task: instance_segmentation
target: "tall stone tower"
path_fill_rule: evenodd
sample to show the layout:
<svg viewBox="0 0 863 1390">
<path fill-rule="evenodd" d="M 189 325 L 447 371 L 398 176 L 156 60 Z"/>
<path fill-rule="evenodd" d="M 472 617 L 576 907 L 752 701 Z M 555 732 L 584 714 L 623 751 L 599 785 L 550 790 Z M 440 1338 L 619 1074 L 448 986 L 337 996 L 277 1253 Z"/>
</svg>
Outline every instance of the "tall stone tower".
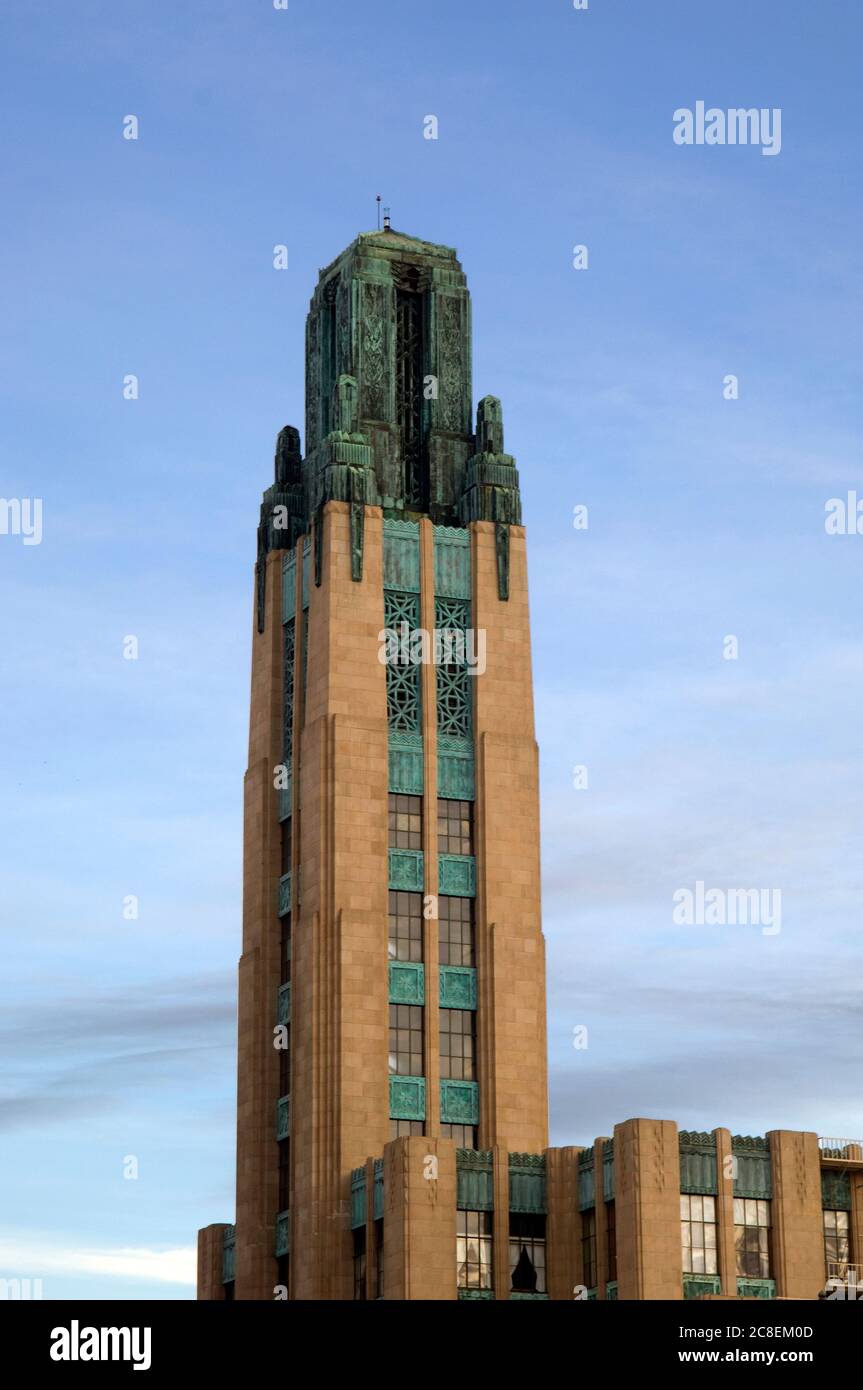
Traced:
<svg viewBox="0 0 863 1390">
<path fill-rule="evenodd" d="M 243 950 L 240 962 L 236 1227 L 207 1226 L 199 1240 L 199 1297 L 245 1299 L 456 1298 L 457 1182 L 470 1182 L 472 1169 L 497 1192 L 508 1181 L 511 1151 L 529 1164 L 547 1145 L 545 970 L 540 918 L 538 800 L 525 553 L 517 469 L 504 448 L 501 403 L 486 396 L 472 415 L 470 294 L 454 250 L 386 230 L 360 235 L 320 276 L 307 319 L 305 458 L 296 429 L 285 427 L 277 441 L 274 485 L 264 494 L 258 536 L 253 634 L 249 762 L 245 783 Z M 506 1234 L 491 1256 L 506 1281 Z"/>
</svg>

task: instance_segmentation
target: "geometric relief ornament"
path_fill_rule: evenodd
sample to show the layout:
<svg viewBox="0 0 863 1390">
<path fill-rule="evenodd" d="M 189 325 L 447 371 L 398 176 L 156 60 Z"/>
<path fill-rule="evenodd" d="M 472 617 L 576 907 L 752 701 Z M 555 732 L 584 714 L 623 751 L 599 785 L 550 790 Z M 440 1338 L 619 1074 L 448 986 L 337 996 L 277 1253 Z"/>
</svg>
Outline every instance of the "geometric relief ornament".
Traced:
<svg viewBox="0 0 863 1390">
<path fill-rule="evenodd" d="M 391 1075 L 389 1079 L 389 1114 L 391 1119 L 418 1120 L 425 1120 L 425 1078 Z"/>
<path fill-rule="evenodd" d="M 469 967 L 439 966 L 439 1007 L 445 1009 L 453 1009 L 476 1010 L 477 1004 L 476 969 Z"/>
<path fill-rule="evenodd" d="M 474 856 L 441 854 L 439 858 L 439 893 L 446 895 L 464 897 L 474 897 L 476 893 L 476 871 Z"/>
<path fill-rule="evenodd" d="M 290 1136 L 290 1096 L 282 1096 L 277 1103 L 276 1130 L 276 1140 L 280 1141 Z"/>
<path fill-rule="evenodd" d="M 422 964 L 395 962 L 388 963 L 389 981 L 389 1002 L 393 1004 L 402 1004 L 423 1005 L 425 1000 L 424 969 Z"/>
<path fill-rule="evenodd" d="M 288 1025 L 291 1021 L 291 983 L 281 985 L 278 992 L 278 998 L 277 1021 L 279 1025 Z"/>
<path fill-rule="evenodd" d="M 388 739 L 388 791 L 397 793 L 422 795 L 424 788 L 423 763 L 423 742 L 421 733 L 390 732 Z"/>
<path fill-rule="evenodd" d="M 546 1161 L 544 1155 L 509 1153 L 509 1206 L 511 1212 L 544 1214 L 547 1210 L 546 1179 Z"/>
<path fill-rule="evenodd" d="M 281 918 L 291 912 L 291 874 L 288 873 L 281 876 L 279 881 L 278 904 L 278 914 Z"/>
<path fill-rule="evenodd" d="M 388 887 L 392 890 L 418 892 L 422 892 L 424 873 L 422 851 L 389 849 L 388 853 L 389 873 Z"/>
<path fill-rule="evenodd" d="M 462 800 L 475 800 L 475 774 L 474 753 L 472 740 L 464 738 L 448 738 L 441 736 L 438 740 L 438 796 L 449 799 Z"/>
<path fill-rule="evenodd" d="M 443 1079 L 440 1083 L 440 1117 L 442 1123 L 449 1123 L 475 1125 L 479 1123 L 479 1108 L 478 1083 Z"/>
<path fill-rule="evenodd" d="M 280 1258 L 290 1254 L 290 1211 L 283 1211 L 276 1216 L 275 1241 L 275 1257 Z"/>
</svg>

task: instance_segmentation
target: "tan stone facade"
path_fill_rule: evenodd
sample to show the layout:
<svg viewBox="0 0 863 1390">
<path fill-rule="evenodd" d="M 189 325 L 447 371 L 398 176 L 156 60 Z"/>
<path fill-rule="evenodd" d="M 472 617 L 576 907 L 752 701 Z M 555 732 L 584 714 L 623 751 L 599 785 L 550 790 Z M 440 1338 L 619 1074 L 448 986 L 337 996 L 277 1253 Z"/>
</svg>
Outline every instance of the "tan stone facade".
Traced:
<svg viewBox="0 0 863 1390">
<path fill-rule="evenodd" d="M 244 831 L 243 942 L 239 976 L 236 1226 L 210 1225 L 199 1233 L 198 1297 L 216 1300 L 681 1299 L 685 1297 L 816 1297 L 826 1281 L 825 1205 L 835 1211 L 834 1254 L 863 1253 L 863 1150 L 820 1146 L 816 1135 L 779 1131 L 761 1138 L 680 1134 L 671 1120 L 630 1119 L 586 1148 L 548 1148 L 545 965 L 541 925 L 538 761 L 534 727 L 526 546 L 514 460 L 504 452 L 500 402 L 485 397 L 471 433 L 469 306 L 461 268 L 450 249 L 384 233 L 363 236 L 321 275 L 307 329 L 307 459 L 301 463 L 297 430 L 283 429 L 259 530 Z M 483 661 L 472 674 L 435 655 L 402 681 L 380 657 L 388 612 L 412 612 L 411 628 L 434 635 L 442 625 L 482 641 Z M 405 846 L 398 819 L 420 827 Z M 414 933 L 400 955 L 401 929 Z M 419 400 L 421 380 L 437 389 Z"/>
</svg>

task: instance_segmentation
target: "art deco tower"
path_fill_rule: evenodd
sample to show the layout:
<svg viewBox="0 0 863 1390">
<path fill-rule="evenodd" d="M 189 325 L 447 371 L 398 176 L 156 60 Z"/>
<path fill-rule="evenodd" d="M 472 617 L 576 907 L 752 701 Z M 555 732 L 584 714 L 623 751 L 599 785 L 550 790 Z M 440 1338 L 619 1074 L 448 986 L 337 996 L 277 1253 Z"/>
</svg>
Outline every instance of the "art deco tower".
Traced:
<svg viewBox="0 0 863 1390">
<path fill-rule="evenodd" d="M 516 466 L 505 452 L 500 402 L 486 396 L 472 415 L 470 299 L 455 251 L 387 230 L 360 235 L 320 276 L 306 324 L 306 457 L 296 429 L 285 427 L 277 439 L 275 484 L 264 494 L 258 537 L 253 635 L 249 761 L 245 784 L 243 950 L 240 963 L 236 1228 L 210 1226 L 201 1233 L 199 1297 L 263 1298 L 456 1298 L 457 1182 L 486 1181 L 505 1205 L 513 1155 L 539 1164 L 547 1143 L 544 949 L 540 923 L 537 756 L 534 738 L 525 546 Z M 489 1256 L 507 1279 L 505 1238 Z M 479 1231 L 473 1249 L 491 1251 Z"/>
</svg>

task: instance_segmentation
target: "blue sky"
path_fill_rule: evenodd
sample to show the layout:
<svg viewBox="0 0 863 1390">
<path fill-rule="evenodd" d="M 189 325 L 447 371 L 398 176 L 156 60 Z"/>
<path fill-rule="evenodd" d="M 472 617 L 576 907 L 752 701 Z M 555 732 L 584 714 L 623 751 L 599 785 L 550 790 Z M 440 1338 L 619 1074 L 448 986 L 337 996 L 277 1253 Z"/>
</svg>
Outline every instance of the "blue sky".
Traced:
<svg viewBox="0 0 863 1390">
<path fill-rule="evenodd" d="M 374 220 L 379 191 L 401 231 L 457 246 L 474 296 L 474 391 L 501 396 L 528 524 L 544 843 L 544 918 L 548 944 L 552 1143 L 587 1142 L 638 1113 L 753 1134 L 778 1126 L 863 1135 L 859 1074 L 863 646 L 858 605 L 863 537 L 825 534 L 824 503 L 861 486 L 860 7 L 852 0 L 727 0 L 721 5 L 595 0 L 581 13 L 566 0 L 478 0 L 406 6 L 403 0 L 292 0 L 286 13 L 264 0 L 82 0 L 73 7 L 7 0 L 2 11 L 5 311 L 2 320 L 2 496 L 44 499 L 42 544 L 0 535 L 3 738 L 0 1277 L 42 1277 L 46 1297 L 191 1298 L 195 1229 L 233 1216 L 235 967 L 240 945 L 241 823 L 255 527 L 278 428 L 303 422 L 303 320 L 319 269 Z M 674 144 L 673 111 L 696 104 L 782 108 L 782 152 Z M 711 886 L 782 888 L 782 929 L 674 926 L 671 894 L 700 880 Z M 589 246 L 589 271 L 572 269 L 573 245 Z M 289 270 L 272 269 L 274 244 L 289 245 Z M 122 399 L 126 374 L 140 377 L 139 400 Z M 141 121 L 137 142 L 121 138 L 127 113 Z M 575 505 L 589 506 L 589 530 L 572 529 Z M 425 115 L 438 116 L 439 140 L 422 139 Z M 574 765 L 588 766 L 589 789 L 573 789 Z M 739 400 L 723 399 L 726 375 L 739 376 Z M 139 660 L 123 660 L 125 636 L 139 638 Z M 727 634 L 739 638 L 737 661 L 721 656 Z M 138 921 L 122 916 L 128 894 L 139 897 Z"/>
</svg>

